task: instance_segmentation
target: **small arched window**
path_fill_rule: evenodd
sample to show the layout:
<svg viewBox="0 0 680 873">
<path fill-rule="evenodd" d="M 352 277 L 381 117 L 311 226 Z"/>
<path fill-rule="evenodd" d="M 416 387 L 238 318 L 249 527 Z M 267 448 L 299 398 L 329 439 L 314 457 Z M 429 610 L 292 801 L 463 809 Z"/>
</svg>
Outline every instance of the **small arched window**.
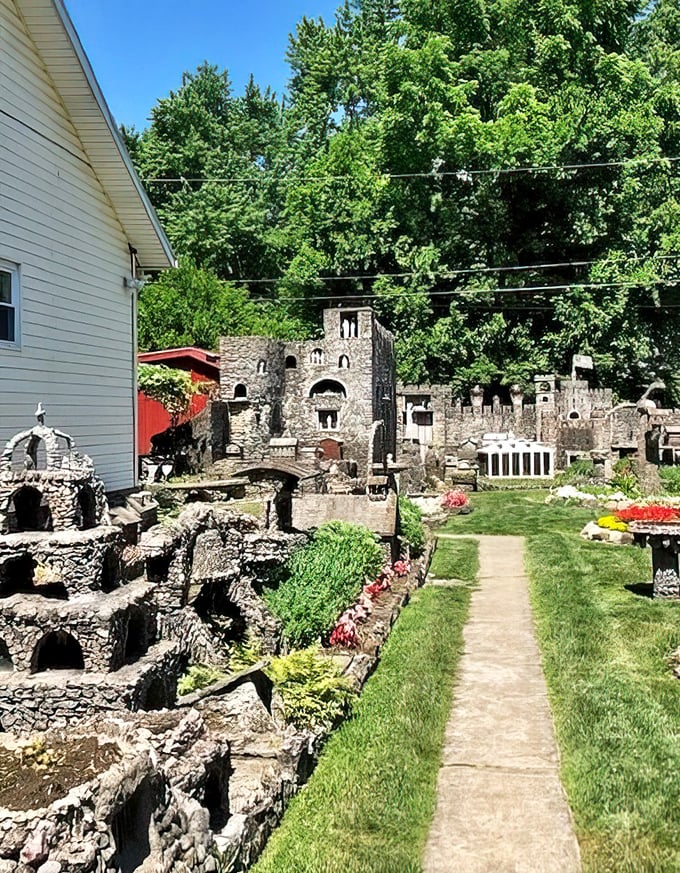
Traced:
<svg viewBox="0 0 680 873">
<path fill-rule="evenodd" d="M 82 670 L 84 666 L 83 652 L 79 642 L 70 634 L 61 630 L 48 633 L 38 642 L 34 650 L 31 661 L 31 672 L 35 673 L 47 670 Z"/>
<path fill-rule="evenodd" d="M 265 360 L 261 360 L 258 362 L 257 369 L 257 373 L 258 375 L 262 375 L 266 373 L 267 371 L 267 364 Z"/>
<path fill-rule="evenodd" d="M 285 369 L 297 369 L 297 361 L 296 356 L 290 355 L 286 357 L 285 364 Z"/>
<path fill-rule="evenodd" d="M 312 351 L 310 355 L 310 364 L 324 364 L 324 353 L 322 349 L 318 348 Z"/>
<path fill-rule="evenodd" d="M 338 365 L 340 369 L 350 369 L 350 364 L 349 357 L 346 355 L 342 355 L 339 360 L 339 364 Z"/>
<path fill-rule="evenodd" d="M 345 387 L 338 381 L 330 379 L 324 379 L 311 386 L 309 397 L 314 398 L 322 395 L 331 394 L 346 397 L 347 393 Z"/>
<path fill-rule="evenodd" d="M 580 415 L 578 411 L 576 410 L 572 410 L 569 414 L 569 416 L 568 416 L 570 420 L 576 420 L 580 419 Z"/>
<path fill-rule="evenodd" d="M 247 397 L 247 389 L 244 384 L 238 383 L 240 384 L 235 385 L 234 392 L 234 399 L 243 399 Z"/>
</svg>

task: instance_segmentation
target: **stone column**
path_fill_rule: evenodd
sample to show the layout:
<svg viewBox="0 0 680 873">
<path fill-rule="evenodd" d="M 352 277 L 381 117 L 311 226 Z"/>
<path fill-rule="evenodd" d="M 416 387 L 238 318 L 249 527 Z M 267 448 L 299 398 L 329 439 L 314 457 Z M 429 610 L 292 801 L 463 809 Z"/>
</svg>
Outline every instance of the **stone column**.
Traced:
<svg viewBox="0 0 680 873">
<path fill-rule="evenodd" d="M 484 390 L 478 383 L 470 390 L 470 398 L 472 406 L 473 415 L 476 417 L 482 417 L 483 412 Z"/>
</svg>

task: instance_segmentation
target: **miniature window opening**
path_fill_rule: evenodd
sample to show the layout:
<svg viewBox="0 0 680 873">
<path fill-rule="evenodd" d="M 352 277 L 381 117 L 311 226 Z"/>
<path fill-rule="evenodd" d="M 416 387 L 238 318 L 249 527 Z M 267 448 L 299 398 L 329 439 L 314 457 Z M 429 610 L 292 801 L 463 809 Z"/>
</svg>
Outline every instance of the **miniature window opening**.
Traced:
<svg viewBox="0 0 680 873">
<path fill-rule="evenodd" d="M 14 666 L 12 658 L 7 645 L 4 640 L 0 638 L 0 673 L 7 672 L 13 672 Z"/>
<path fill-rule="evenodd" d="M 0 565 L 0 597 L 9 597 L 15 594 L 33 591 L 33 583 L 35 563 L 29 554 L 10 558 Z"/>
<path fill-rule="evenodd" d="M 53 529 L 51 514 L 40 490 L 24 484 L 13 496 L 9 506 L 14 508 L 14 524 L 10 524 L 11 532 L 44 531 Z"/>
<path fill-rule="evenodd" d="M 317 348 L 312 351 L 310 355 L 310 364 L 324 364 L 324 353 L 322 349 Z"/>
<path fill-rule="evenodd" d="M 320 430 L 338 430 L 338 412 L 334 410 L 318 410 L 318 425 Z"/>
<path fill-rule="evenodd" d="M 146 562 L 146 574 L 149 582 L 158 583 L 165 581 L 168 575 L 172 555 L 162 555 L 157 557 L 149 557 Z"/>
<path fill-rule="evenodd" d="M 340 369 L 350 369 L 350 361 L 348 355 L 342 355 L 339 360 L 339 364 L 338 365 Z"/>
<path fill-rule="evenodd" d="M 295 356 L 290 355 L 285 358 L 285 369 L 297 369 L 297 360 Z"/>
<path fill-rule="evenodd" d="M 266 374 L 267 370 L 267 362 L 263 359 L 258 362 L 257 369 L 257 374 L 260 375 Z"/>
<path fill-rule="evenodd" d="M 19 323 L 19 271 L 17 266 L 4 262 L 0 262 L 0 343 L 10 345 L 18 345 Z"/>
<path fill-rule="evenodd" d="M 126 636 L 124 657 L 127 662 L 137 660 L 147 652 L 149 647 L 149 641 L 146 617 L 142 609 L 134 606 L 130 611 L 128 619 Z"/>
<path fill-rule="evenodd" d="M 576 410 L 572 410 L 569 414 L 569 416 L 568 416 L 570 420 L 577 420 L 581 417 L 578 411 Z"/>
<path fill-rule="evenodd" d="M 153 711 L 167 708 L 172 702 L 165 683 L 161 677 L 155 677 L 150 683 L 146 691 L 145 697 L 140 708 L 146 711 Z"/>
<path fill-rule="evenodd" d="M 211 770 L 207 775 L 203 800 L 203 806 L 208 810 L 210 817 L 210 827 L 213 832 L 220 832 L 225 826 L 230 816 L 229 805 L 228 786 L 229 772 L 225 761 L 224 772 L 217 770 Z"/>
<path fill-rule="evenodd" d="M 214 582 L 206 582 L 202 587 L 200 592 L 194 603 L 194 609 L 204 621 L 213 625 L 216 634 L 220 636 L 224 642 L 244 642 L 247 635 L 247 623 L 245 617 L 239 607 L 228 595 L 221 584 Z"/>
<path fill-rule="evenodd" d="M 110 863 L 121 873 L 132 873 L 140 868 L 151 853 L 149 831 L 154 805 L 154 793 L 148 776 L 140 784 L 134 793 L 116 814 L 111 823 L 111 828 L 115 844 L 116 854 Z"/>
<path fill-rule="evenodd" d="M 234 399 L 243 399 L 247 397 L 247 388 L 244 384 L 240 383 L 235 385 L 234 390 Z"/>
<path fill-rule="evenodd" d="M 110 549 L 106 554 L 104 558 L 102 569 L 100 585 L 101 589 L 104 593 L 109 593 L 120 586 L 120 566 L 119 557 L 116 549 Z M 148 574 L 148 564 L 155 559 L 148 559 L 147 564 L 147 576 Z M 148 581 L 154 581 L 150 576 Z M 162 558 L 156 560 L 163 560 Z"/>
<path fill-rule="evenodd" d="M 84 670 L 84 660 L 83 653 L 80 643 L 70 634 L 62 630 L 49 632 L 36 644 L 31 661 L 31 673 L 43 672 L 49 670 Z"/>
<path fill-rule="evenodd" d="M 346 313 L 341 313 L 340 328 L 340 334 L 341 338 L 346 339 L 354 338 L 358 337 L 358 313 L 354 312 L 350 312 Z"/>
<path fill-rule="evenodd" d="M 328 394 L 339 395 L 345 398 L 347 395 L 345 387 L 338 381 L 331 379 L 325 379 L 314 384 L 310 390 L 309 398 L 314 398 L 319 396 Z"/>
<path fill-rule="evenodd" d="M 80 530 L 88 530 L 97 526 L 97 503 L 94 491 L 90 485 L 84 485 L 80 490 L 78 494 L 78 508 L 79 522 L 78 526 Z"/>
</svg>

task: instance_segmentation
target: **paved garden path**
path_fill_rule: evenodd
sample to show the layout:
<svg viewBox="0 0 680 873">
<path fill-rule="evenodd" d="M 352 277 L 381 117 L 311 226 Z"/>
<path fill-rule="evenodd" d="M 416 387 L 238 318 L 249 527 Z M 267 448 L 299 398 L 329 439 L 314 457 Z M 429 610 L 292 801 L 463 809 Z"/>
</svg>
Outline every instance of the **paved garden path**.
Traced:
<svg viewBox="0 0 680 873">
<path fill-rule="evenodd" d="M 479 587 L 473 590 L 470 617 L 464 631 L 464 648 L 451 716 L 447 725 L 443 764 L 439 773 L 437 807 L 426 850 L 424 873 L 578 873 L 580 861 L 571 815 L 558 775 L 558 755 L 546 687 L 533 625 L 524 566 L 524 540 L 520 537 L 478 537 L 480 553 Z"/>
</svg>

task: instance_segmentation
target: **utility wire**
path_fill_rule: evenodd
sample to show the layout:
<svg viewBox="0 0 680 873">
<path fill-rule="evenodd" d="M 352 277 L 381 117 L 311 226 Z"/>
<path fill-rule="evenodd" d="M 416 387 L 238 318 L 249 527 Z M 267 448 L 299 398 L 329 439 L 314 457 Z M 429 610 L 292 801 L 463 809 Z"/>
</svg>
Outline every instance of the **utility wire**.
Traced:
<svg viewBox="0 0 680 873">
<path fill-rule="evenodd" d="M 469 181 L 470 177 L 490 175 L 494 176 L 527 173 L 534 173 L 617 167 L 658 163 L 672 163 L 680 161 L 680 156 L 659 156 L 624 159 L 613 161 L 595 161 L 579 163 L 474 169 L 461 168 L 457 170 L 447 171 L 434 169 L 427 172 L 391 173 L 375 173 L 383 179 L 427 179 L 438 180 L 449 177 L 455 177 L 464 182 Z M 168 178 L 152 177 L 142 179 L 143 183 L 162 184 L 195 183 L 231 184 L 236 183 L 249 184 L 272 181 L 289 183 L 346 181 L 350 180 L 363 181 L 355 174 L 348 174 L 313 176 L 282 176 L 276 179 L 262 171 L 261 176 L 245 177 L 241 176 L 211 177 L 172 177 Z"/>
<path fill-rule="evenodd" d="M 596 264 L 620 264 L 676 260 L 680 259 L 680 254 L 670 254 L 668 255 L 652 255 L 648 257 L 636 256 L 626 256 L 622 259 L 611 258 L 607 259 L 576 260 L 572 261 L 515 266 L 511 265 L 491 267 L 477 267 L 438 271 L 412 271 L 392 273 L 368 274 L 361 274 L 337 276 L 320 276 L 308 278 L 308 282 L 335 282 L 376 280 L 381 278 L 392 279 L 411 278 L 426 275 L 441 278 L 453 278 L 457 276 L 496 273 L 528 272 L 542 270 L 589 266 Z M 251 285 L 274 284 L 284 281 L 286 277 L 272 278 L 232 279 L 226 280 L 232 284 L 247 284 Z"/>
<path fill-rule="evenodd" d="M 470 295 L 487 294 L 499 295 L 523 293 L 528 292 L 546 292 L 581 289 L 600 289 L 645 287 L 651 285 L 662 285 L 673 287 L 677 286 L 677 281 L 655 280 L 644 282 L 576 283 L 569 284 L 522 286 L 509 288 L 452 290 L 427 292 L 427 297 L 437 297 L 458 295 L 464 298 Z M 359 293 L 347 295 L 343 297 L 336 295 L 322 295 L 291 297 L 284 296 L 273 301 L 269 298 L 252 298 L 253 302 L 261 303 L 272 302 L 304 302 L 338 300 L 343 300 L 349 298 L 372 299 L 382 298 L 386 300 L 398 297 L 410 296 L 419 292 L 407 291 L 400 291 L 384 296 L 373 293 Z"/>
</svg>

